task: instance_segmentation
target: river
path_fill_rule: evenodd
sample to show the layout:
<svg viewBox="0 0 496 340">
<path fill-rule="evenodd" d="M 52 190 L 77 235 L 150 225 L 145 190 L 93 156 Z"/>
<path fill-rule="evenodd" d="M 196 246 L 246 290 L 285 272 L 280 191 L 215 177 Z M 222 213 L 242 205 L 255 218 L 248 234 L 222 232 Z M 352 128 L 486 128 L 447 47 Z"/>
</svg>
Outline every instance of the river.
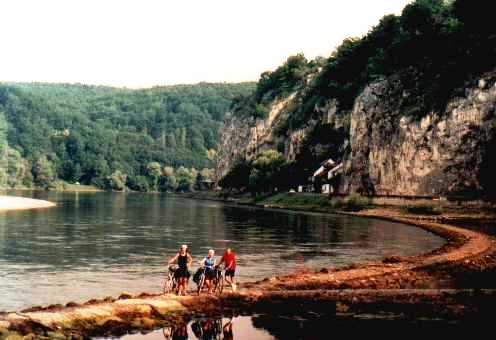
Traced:
<svg viewBox="0 0 496 340">
<path fill-rule="evenodd" d="M 14 194 L 50 200 L 57 203 L 57 207 L 43 210 L 0 212 L 0 311 L 17 310 L 37 305 L 85 301 L 89 299 L 116 296 L 123 291 L 132 293 L 160 291 L 165 271 L 164 262 L 184 243 L 189 245 L 196 264 L 213 247 L 219 256 L 227 245 L 234 248 L 239 257 L 237 277 L 239 281 L 252 281 L 273 275 L 380 259 L 387 255 L 411 255 L 428 252 L 443 245 L 443 239 L 418 228 L 401 224 L 355 217 L 262 209 L 229 205 L 218 202 L 187 199 L 179 196 L 153 194 L 31 192 L 25 191 Z"/>
</svg>

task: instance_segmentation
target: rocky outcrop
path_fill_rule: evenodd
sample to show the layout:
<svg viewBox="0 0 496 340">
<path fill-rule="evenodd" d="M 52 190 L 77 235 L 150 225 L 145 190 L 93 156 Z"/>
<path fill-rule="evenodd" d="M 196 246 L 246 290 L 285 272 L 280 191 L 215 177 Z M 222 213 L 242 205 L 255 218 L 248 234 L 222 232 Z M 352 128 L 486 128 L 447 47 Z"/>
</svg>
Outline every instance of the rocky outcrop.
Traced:
<svg viewBox="0 0 496 340">
<path fill-rule="evenodd" d="M 496 170 L 496 160 L 492 159 L 491 150 L 496 149 L 496 70 L 482 76 L 465 90 L 465 94 L 451 99 L 443 111 L 414 114 L 405 111 L 401 103 L 412 95 L 402 90 L 401 82 L 394 77 L 371 84 L 356 98 L 351 112 L 339 112 L 336 100 L 329 98 L 324 106 L 315 108 L 315 115 L 298 128 L 291 126 L 291 108 L 299 103 L 298 98 L 305 90 L 273 103 L 268 119 L 260 120 L 232 115 L 227 118 L 221 132 L 217 169 L 219 178 L 224 177 L 238 160 L 251 160 L 258 154 L 267 149 L 283 150 L 286 160 L 299 162 L 298 166 L 315 170 L 321 161 L 330 157 L 336 160 L 343 160 L 343 174 L 339 188 L 341 194 L 358 193 L 367 195 L 440 197 L 449 196 L 472 198 L 496 198 L 496 182 L 492 177 Z M 294 179 L 301 182 L 307 178 Z"/>
<path fill-rule="evenodd" d="M 313 136 L 317 126 L 331 131 L 343 131 L 348 128 L 346 124 L 346 115 L 340 114 L 337 109 L 338 105 L 335 100 L 329 100 L 323 107 L 317 108 L 318 115 L 310 119 L 301 126 L 292 128 L 290 121 L 290 106 L 297 105 L 299 93 L 295 93 L 284 99 L 277 100 L 272 103 L 270 113 L 266 119 L 255 119 L 251 117 L 241 117 L 233 113 L 228 114 L 220 131 L 220 140 L 216 164 L 217 178 L 223 178 L 238 161 L 243 160 L 250 161 L 263 151 L 269 149 L 276 149 L 283 153 L 288 162 L 296 162 L 303 152 L 310 153 L 312 160 L 329 158 L 329 149 L 343 154 L 342 146 L 347 144 L 346 138 L 340 138 L 336 145 L 336 137 L 322 138 Z M 285 126 L 285 131 L 281 133 L 281 126 Z M 313 172 L 312 165 L 308 165 Z"/>
<path fill-rule="evenodd" d="M 221 178 L 226 175 L 231 168 L 240 160 L 252 160 L 256 155 L 265 150 L 270 149 L 277 149 L 280 143 L 284 143 L 284 139 L 277 135 L 276 130 L 277 124 L 286 119 L 285 111 L 286 107 L 294 97 L 294 94 L 287 98 L 275 101 L 272 105 L 269 113 L 267 119 L 255 119 L 252 117 L 241 117 L 235 114 L 229 113 L 226 118 L 223 126 L 220 131 L 220 140 L 216 165 L 217 177 Z M 290 137 L 287 149 L 289 153 L 297 153 L 298 145 L 304 137 L 305 131 L 297 131 L 293 137 Z"/>
<path fill-rule="evenodd" d="M 464 97 L 452 99 L 448 104 L 445 112 L 432 112 L 417 120 L 402 113 L 391 97 L 391 89 L 396 85 L 388 81 L 379 82 L 368 86 L 356 100 L 351 116 L 350 138 L 351 149 L 345 160 L 345 176 L 340 190 L 344 193 L 355 192 L 378 195 L 431 196 L 462 195 L 468 193 L 477 197 L 489 195 L 494 187 L 493 181 L 489 175 L 495 168 L 490 151 L 495 142 L 496 73 L 490 73 L 482 77 L 476 86 L 466 89 Z"/>
</svg>

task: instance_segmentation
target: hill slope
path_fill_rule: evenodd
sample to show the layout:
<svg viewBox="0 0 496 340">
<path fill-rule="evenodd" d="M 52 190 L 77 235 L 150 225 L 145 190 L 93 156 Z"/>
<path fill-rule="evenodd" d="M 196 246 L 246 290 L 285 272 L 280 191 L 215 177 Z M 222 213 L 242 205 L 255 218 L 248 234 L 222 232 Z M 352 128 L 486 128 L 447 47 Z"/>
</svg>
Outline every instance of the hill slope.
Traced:
<svg viewBox="0 0 496 340">
<path fill-rule="evenodd" d="M 107 186 L 107 177 L 118 170 L 129 186 L 146 190 L 147 163 L 157 162 L 161 165 L 203 168 L 213 165 L 207 153 L 215 150 L 218 142 L 218 129 L 234 97 L 247 94 L 253 90 L 253 83 L 233 84 L 206 84 L 170 86 L 139 90 L 134 90 L 80 85 L 4 83 L 0 85 L 0 187 L 29 187 L 33 185 L 44 187 L 57 180 L 94 184 L 100 187 Z"/>
</svg>

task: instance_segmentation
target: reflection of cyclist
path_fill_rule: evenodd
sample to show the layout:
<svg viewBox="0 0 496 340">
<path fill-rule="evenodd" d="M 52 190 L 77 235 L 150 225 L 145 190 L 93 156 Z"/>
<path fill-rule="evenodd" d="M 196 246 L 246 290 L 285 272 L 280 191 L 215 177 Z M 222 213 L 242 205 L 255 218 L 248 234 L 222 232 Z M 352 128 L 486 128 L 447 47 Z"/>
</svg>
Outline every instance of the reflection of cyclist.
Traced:
<svg viewBox="0 0 496 340">
<path fill-rule="evenodd" d="M 182 324 L 174 328 L 170 327 L 163 328 L 163 332 L 164 338 L 167 340 L 184 340 L 188 339 L 187 326 L 186 324 Z"/>
<path fill-rule="evenodd" d="M 236 256 L 232 249 L 231 248 L 227 248 L 219 263 L 217 264 L 219 265 L 223 263 L 225 264 L 225 279 L 231 286 L 233 291 L 236 291 L 236 286 L 234 276 L 235 276 L 236 264 Z"/>
<path fill-rule="evenodd" d="M 168 263 L 171 264 L 177 261 L 178 268 L 175 272 L 175 276 L 178 281 L 178 295 L 185 295 L 186 293 L 188 282 L 190 275 L 188 268 L 192 262 L 192 257 L 189 252 L 187 245 L 182 245 L 178 253 L 174 257 L 170 259 Z"/>
<path fill-rule="evenodd" d="M 222 333 L 222 323 L 221 319 L 205 319 L 199 320 L 194 322 L 191 326 L 194 334 L 198 339 L 205 340 L 209 340 L 218 339 Z"/>
<path fill-rule="evenodd" d="M 232 340 L 234 339 L 232 327 L 233 326 L 232 321 L 232 319 L 231 318 L 223 327 L 223 340 Z"/>
<path fill-rule="evenodd" d="M 208 294 L 212 293 L 212 290 L 213 286 L 212 282 L 216 275 L 215 266 L 215 257 L 214 259 L 215 252 L 212 248 L 208 252 L 208 256 L 203 259 L 200 263 L 204 269 L 205 271 L 205 283 L 208 289 Z"/>
<path fill-rule="evenodd" d="M 184 340 L 188 339 L 187 326 L 186 324 L 182 324 L 181 326 L 176 328 L 173 333 L 172 340 Z"/>
</svg>

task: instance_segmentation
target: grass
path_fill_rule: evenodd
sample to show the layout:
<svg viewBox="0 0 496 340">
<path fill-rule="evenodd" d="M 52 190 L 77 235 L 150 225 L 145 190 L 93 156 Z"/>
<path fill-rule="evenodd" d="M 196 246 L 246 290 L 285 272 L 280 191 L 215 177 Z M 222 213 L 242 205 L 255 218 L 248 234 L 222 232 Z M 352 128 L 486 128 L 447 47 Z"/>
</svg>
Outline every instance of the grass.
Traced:
<svg viewBox="0 0 496 340">
<path fill-rule="evenodd" d="M 307 205 L 314 206 L 325 207 L 329 205 L 329 200 L 328 196 L 321 194 L 299 193 L 279 193 L 274 195 L 262 197 L 258 197 L 256 200 L 257 203 L 267 204 L 298 205 L 296 206 Z"/>
<path fill-rule="evenodd" d="M 330 198 L 327 194 L 311 193 L 290 193 L 286 192 L 274 194 L 257 195 L 254 199 L 249 193 L 239 194 L 235 194 L 224 192 L 196 192 L 184 194 L 188 197 L 199 199 L 207 199 L 229 201 L 244 204 L 253 204 L 261 206 L 271 206 L 281 208 L 303 210 L 323 212 L 348 211 L 353 212 L 359 211 L 367 208 L 371 208 L 371 199 L 361 196 L 357 194 L 352 194 L 346 197 L 338 197 Z"/>
<path fill-rule="evenodd" d="M 50 190 L 58 191 L 73 192 L 95 192 L 102 191 L 102 190 L 92 185 L 72 184 L 60 181 L 57 181 Z"/>
<path fill-rule="evenodd" d="M 335 211 L 339 210 L 344 211 L 359 211 L 364 209 L 370 207 L 370 199 L 359 195 L 353 194 L 349 196 L 341 198 L 342 197 L 337 197 L 330 199 L 326 194 L 306 193 L 281 193 L 265 198 L 256 202 L 265 205 L 272 205 L 281 206 L 287 208 L 302 208 L 310 210 L 323 211 Z"/>
<path fill-rule="evenodd" d="M 403 211 L 410 214 L 421 215 L 441 215 L 443 210 L 439 207 L 434 205 L 411 205 L 409 206 L 403 207 Z"/>
</svg>

